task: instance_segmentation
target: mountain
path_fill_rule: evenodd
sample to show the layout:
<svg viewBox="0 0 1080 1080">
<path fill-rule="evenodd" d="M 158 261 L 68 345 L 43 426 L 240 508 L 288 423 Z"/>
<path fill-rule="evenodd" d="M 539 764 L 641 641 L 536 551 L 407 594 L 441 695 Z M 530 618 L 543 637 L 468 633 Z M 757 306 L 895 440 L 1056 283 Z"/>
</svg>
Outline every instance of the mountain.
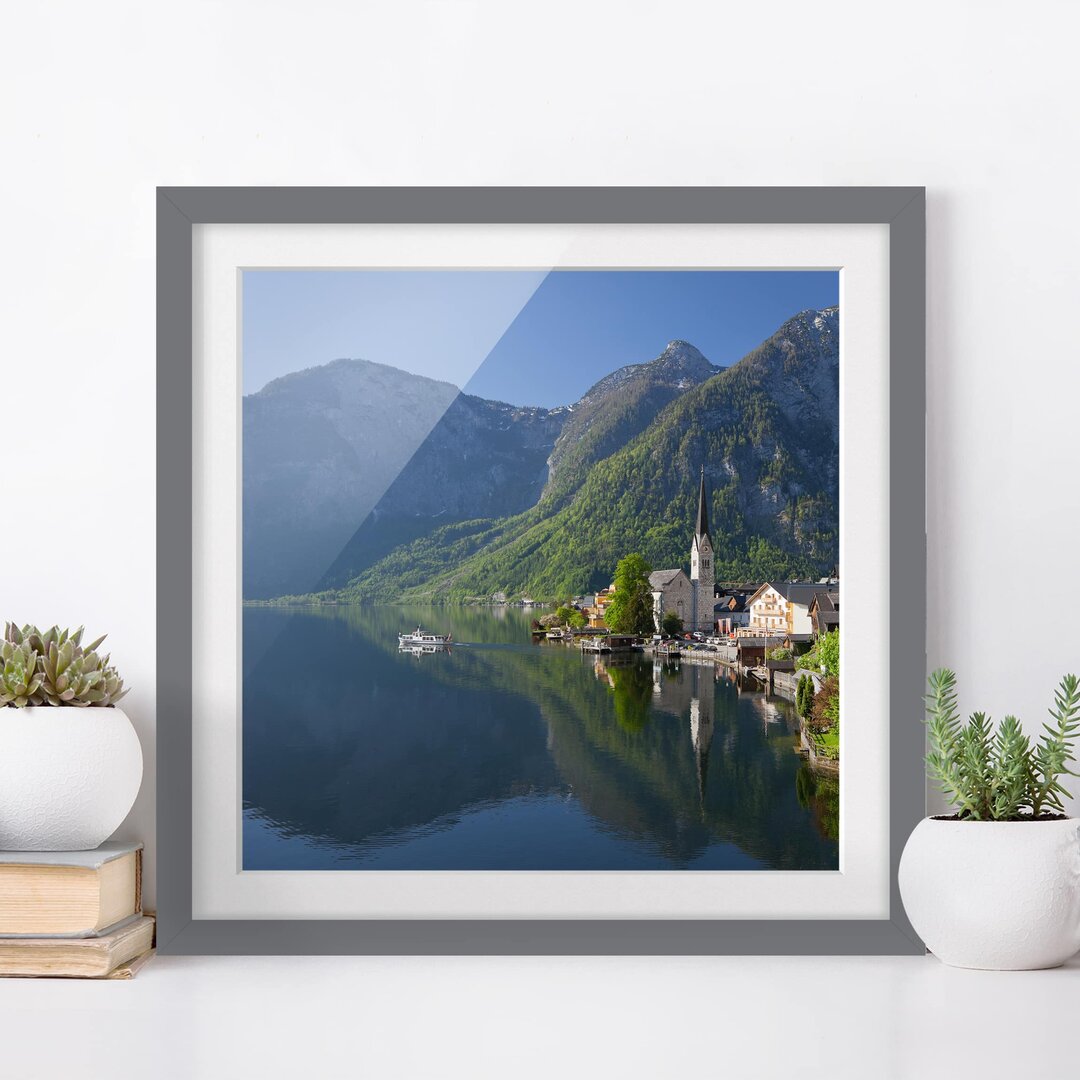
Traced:
<svg viewBox="0 0 1080 1080">
<path fill-rule="evenodd" d="M 662 354 L 652 362 L 622 367 L 598 382 L 573 406 L 550 459 L 550 476 L 544 492 L 545 501 L 558 501 L 579 487 L 591 465 L 615 452 L 644 430 L 668 404 L 687 390 L 705 381 L 719 371 L 693 345 L 679 340 L 670 342 Z"/>
<path fill-rule="evenodd" d="M 595 384 L 577 403 L 550 410 L 512 406 L 463 394 L 455 399 L 320 580 L 319 588 L 327 589 L 347 583 L 399 547 L 447 526 L 478 520 L 497 520 L 521 514 L 539 503 L 550 513 L 581 485 L 590 467 L 641 433 L 672 400 L 718 371 L 691 345 L 676 340 L 654 361 L 622 367 Z"/>
<path fill-rule="evenodd" d="M 551 409 L 518 407 L 459 393 L 339 553 L 320 582 L 323 588 L 351 579 L 396 548 L 451 522 L 516 515 L 537 503 L 548 479 L 548 460 L 569 411 L 565 408 Z"/>
<path fill-rule="evenodd" d="M 569 412 L 552 453 L 548 481 L 537 505 L 514 515 L 456 521 L 405 543 L 333 590 L 344 601 L 454 601 L 498 592 L 557 598 L 607 584 L 621 555 L 639 550 L 654 567 L 686 565 L 700 467 L 704 465 L 711 501 L 717 580 L 816 575 L 835 566 L 838 555 L 839 332 L 837 308 L 794 315 L 769 339 L 731 368 L 717 371 L 691 346 L 676 341 L 652 364 L 624 368 L 599 383 Z"/>
<path fill-rule="evenodd" d="M 281 377 L 243 400 L 243 506 L 244 598 L 253 599 L 309 591 L 460 393 L 450 384 L 412 375 L 388 366 L 361 360 L 341 360 Z"/>
</svg>

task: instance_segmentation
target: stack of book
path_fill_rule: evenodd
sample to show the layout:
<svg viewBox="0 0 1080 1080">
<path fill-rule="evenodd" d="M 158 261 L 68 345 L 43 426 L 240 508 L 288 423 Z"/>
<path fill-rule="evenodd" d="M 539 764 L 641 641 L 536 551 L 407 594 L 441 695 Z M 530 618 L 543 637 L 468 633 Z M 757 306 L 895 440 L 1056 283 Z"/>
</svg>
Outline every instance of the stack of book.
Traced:
<svg viewBox="0 0 1080 1080">
<path fill-rule="evenodd" d="M 128 978 L 147 960 L 153 947 L 154 919 L 142 912 L 142 845 L 106 844 L 90 852 L 0 852 L 0 976 L 59 976 L 93 978 Z"/>
</svg>

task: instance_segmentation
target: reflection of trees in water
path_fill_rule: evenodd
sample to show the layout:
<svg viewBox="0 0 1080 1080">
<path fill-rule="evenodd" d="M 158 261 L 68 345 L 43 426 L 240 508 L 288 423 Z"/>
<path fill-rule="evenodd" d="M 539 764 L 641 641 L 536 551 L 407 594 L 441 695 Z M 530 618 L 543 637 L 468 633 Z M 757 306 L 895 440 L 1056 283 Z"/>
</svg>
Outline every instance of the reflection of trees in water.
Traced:
<svg viewBox="0 0 1080 1080">
<path fill-rule="evenodd" d="M 839 780 L 834 777 L 824 776 L 815 772 L 808 763 L 804 762 L 796 776 L 796 790 L 799 804 L 812 812 L 815 823 L 822 836 L 831 840 L 839 840 Z"/>
<path fill-rule="evenodd" d="M 796 795 L 794 723 L 770 724 L 766 740 L 756 703 L 762 695 L 748 694 L 711 667 L 656 668 L 649 660 L 613 658 L 599 664 L 570 648 L 526 646 L 530 613 L 511 610 L 499 621 L 484 609 L 369 608 L 332 608 L 281 619 L 288 625 L 259 665 L 249 686 L 263 688 L 251 747 L 245 723 L 245 796 L 288 829 L 349 843 L 446 818 L 522 791 L 570 790 L 600 825 L 663 856 L 671 866 L 688 865 L 716 840 L 731 842 L 772 869 L 836 868 L 836 844 L 821 837 Z M 452 656 L 397 657 L 396 634 L 410 623 L 493 646 L 455 648 Z M 311 665 L 295 660 L 313 647 L 334 677 L 310 680 Z"/>
<path fill-rule="evenodd" d="M 528 609 L 504 606 L 457 606 L 435 607 L 419 605 L 327 605 L 302 608 L 247 609 L 261 612 L 266 611 L 304 619 L 319 619 L 343 624 L 356 633 L 377 644 L 396 643 L 396 633 L 411 630 L 418 624 L 439 633 L 452 632 L 456 642 L 480 642 L 486 644 L 520 644 L 528 641 L 532 620 L 548 609 Z"/>
<path fill-rule="evenodd" d="M 608 676 L 611 681 L 610 690 L 612 695 L 615 718 L 623 729 L 630 732 L 639 732 L 649 723 L 653 702 L 653 683 L 651 669 L 639 663 L 609 668 Z"/>
<path fill-rule="evenodd" d="M 566 698 L 551 693 L 541 698 L 541 712 L 552 728 L 551 746 L 558 770 L 593 816 L 661 852 L 676 865 L 688 865 L 716 840 L 732 843 L 773 869 L 836 868 L 836 846 L 821 839 L 795 797 L 794 776 L 799 764 L 793 736 L 777 735 L 763 741 L 757 716 L 729 683 L 714 683 L 711 669 L 686 666 L 675 680 L 664 682 L 661 699 L 642 729 L 629 731 L 614 715 L 611 702 L 570 691 Z"/>
</svg>

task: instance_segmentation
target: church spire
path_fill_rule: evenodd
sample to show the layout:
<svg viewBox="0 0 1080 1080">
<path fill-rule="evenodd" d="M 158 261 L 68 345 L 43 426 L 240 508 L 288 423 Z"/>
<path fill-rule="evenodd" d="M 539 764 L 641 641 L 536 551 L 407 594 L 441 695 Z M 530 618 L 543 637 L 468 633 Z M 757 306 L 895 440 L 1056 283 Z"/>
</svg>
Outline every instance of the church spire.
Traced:
<svg viewBox="0 0 1080 1080">
<path fill-rule="evenodd" d="M 701 472 L 698 513 L 697 515 L 696 532 L 698 538 L 709 535 L 709 529 L 706 492 L 704 474 L 704 465 L 701 465 Z"/>
<path fill-rule="evenodd" d="M 690 580 L 693 588 L 691 602 L 691 622 L 695 630 L 712 633 L 715 627 L 714 569 L 712 565 L 713 546 L 709 526 L 704 470 L 702 465 L 700 483 L 699 502 L 695 533 L 691 547 L 690 558 L 691 567 Z"/>
</svg>

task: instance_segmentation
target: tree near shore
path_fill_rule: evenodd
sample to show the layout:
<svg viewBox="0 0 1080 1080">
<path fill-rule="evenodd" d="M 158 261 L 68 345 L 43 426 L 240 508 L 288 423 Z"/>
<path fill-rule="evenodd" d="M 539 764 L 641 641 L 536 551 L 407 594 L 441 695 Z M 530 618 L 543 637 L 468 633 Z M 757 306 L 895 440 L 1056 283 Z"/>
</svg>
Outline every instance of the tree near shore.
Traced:
<svg viewBox="0 0 1080 1080">
<path fill-rule="evenodd" d="M 605 610 L 605 622 L 611 631 L 622 634 L 650 634 L 654 628 L 652 595 L 649 583 L 650 566 L 640 553 L 631 553 L 618 562 L 614 579 L 615 590 L 614 595 Z"/>
<path fill-rule="evenodd" d="M 684 628 L 684 624 L 682 619 L 676 612 L 670 611 L 663 616 L 661 623 L 661 629 L 664 634 L 669 637 L 678 637 L 682 635 Z"/>
<path fill-rule="evenodd" d="M 555 615 L 558 620 L 559 624 L 575 629 L 579 629 L 585 626 L 587 620 L 581 611 L 568 604 L 564 604 L 556 610 Z"/>
</svg>

